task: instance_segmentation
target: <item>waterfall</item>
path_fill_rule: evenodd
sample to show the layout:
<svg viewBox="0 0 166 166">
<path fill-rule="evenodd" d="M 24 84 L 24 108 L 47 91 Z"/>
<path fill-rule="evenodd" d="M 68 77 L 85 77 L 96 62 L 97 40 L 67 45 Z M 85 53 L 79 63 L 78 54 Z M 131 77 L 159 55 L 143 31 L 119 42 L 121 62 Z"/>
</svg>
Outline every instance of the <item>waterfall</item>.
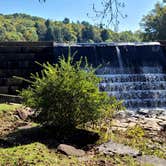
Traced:
<svg viewBox="0 0 166 166">
<path fill-rule="evenodd" d="M 124 71 L 123 64 L 120 50 L 118 46 L 115 47 L 116 49 L 118 60 L 119 65 L 120 69 L 120 72 L 124 73 L 122 72 Z"/>
<path fill-rule="evenodd" d="M 151 43 L 146 45 L 142 44 L 131 46 L 135 48 L 135 52 L 133 52 L 132 58 L 134 59 L 133 61 L 128 59 L 131 55 L 126 52 L 124 59 L 126 58 L 126 63 L 122 61 L 122 56 L 124 56 L 120 51 L 118 46 L 115 47 L 117 52 L 118 63 L 120 67 L 121 71 L 120 73 L 111 71 L 111 64 L 110 67 L 110 73 L 106 73 L 100 71 L 99 77 L 101 77 L 102 81 L 100 84 L 100 90 L 105 91 L 110 95 L 114 96 L 120 100 L 124 100 L 124 104 L 128 109 L 155 108 L 166 108 L 166 74 L 164 71 L 164 67 L 162 63 L 166 63 L 166 57 L 165 60 L 159 45 L 157 50 L 152 47 L 154 47 Z M 112 68 L 115 69 L 116 67 Z"/>
<path fill-rule="evenodd" d="M 71 46 L 71 54 L 77 51 L 75 58 L 79 58 L 82 56 L 87 56 L 88 62 L 96 67 L 101 66 L 96 72 L 97 75 L 102 78 L 102 80 L 99 86 L 100 90 L 106 92 L 110 95 L 114 96 L 118 99 L 124 101 L 124 105 L 129 109 L 154 108 L 166 108 L 166 53 L 164 53 L 162 46 L 158 43 L 122 43 L 84 44 L 80 44 Z M 68 51 L 66 46 L 57 46 L 54 50 L 55 57 L 61 56 L 62 54 L 67 56 Z"/>
</svg>

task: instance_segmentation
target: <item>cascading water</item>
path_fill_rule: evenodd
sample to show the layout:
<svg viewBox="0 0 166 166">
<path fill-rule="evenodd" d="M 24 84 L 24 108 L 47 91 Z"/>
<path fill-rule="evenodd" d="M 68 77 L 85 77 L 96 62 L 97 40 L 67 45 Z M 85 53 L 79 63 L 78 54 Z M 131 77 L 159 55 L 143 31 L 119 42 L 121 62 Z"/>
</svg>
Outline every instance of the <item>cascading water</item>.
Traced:
<svg viewBox="0 0 166 166">
<path fill-rule="evenodd" d="M 101 91 L 105 91 L 109 94 L 117 97 L 117 99 L 124 100 L 124 105 L 129 109 L 151 108 L 155 108 L 159 107 L 162 108 L 166 108 L 166 57 L 164 53 L 162 48 L 159 43 L 113 43 L 107 44 L 78 44 L 74 46 L 71 46 L 71 53 L 77 52 L 75 58 L 76 60 L 80 58 L 80 56 L 87 56 L 88 62 L 94 66 L 103 65 L 96 72 L 97 75 L 103 79 L 99 87 Z M 67 46 L 56 46 L 53 53 L 57 56 L 66 55 L 68 54 Z"/>
<path fill-rule="evenodd" d="M 129 50 L 131 46 L 136 48 L 132 49 L 134 50 L 135 57 L 138 56 L 138 48 L 143 47 L 149 47 L 149 51 L 144 53 L 151 55 L 152 61 L 144 61 L 136 62 L 141 59 L 133 57 L 133 61 L 129 61 L 124 68 L 123 64 L 120 50 L 118 46 L 115 47 L 117 51 L 118 61 L 119 63 L 120 73 L 118 68 L 116 66 L 112 72 L 110 64 L 110 71 L 107 66 L 107 71 L 103 68 L 99 70 L 98 74 L 102 79 L 100 86 L 100 90 L 108 92 L 108 94 L 116 97 L 117 99 L 124 100 L 124 104 L 128 109 L 153 108 L 166 108 L 166 75 L 164 71 L 163 65 L 153 60 L 157 57 L 153 57 L 157 55 L 160 63 L 163 59 L 166 64 L 166 60 L 158 43 L 151 43 L 147 44 L 128 46 Z M 122 49 L 127 46 L 125 44 Z M 140 54 L 140 57 L 144 56 Z M 130 52 L 127 50 L 128 54 Z M 147 56 L 146 54 L 143 60 L 146 56 Z"/>
<path fill-rule="evenodd" d="M 123 64 L 121 56 L 121 54 L 120 50 L 118 46 L 115 47 L 116 49 L 118 60 L 120 70 L 123 74 Z"/>
</svg>

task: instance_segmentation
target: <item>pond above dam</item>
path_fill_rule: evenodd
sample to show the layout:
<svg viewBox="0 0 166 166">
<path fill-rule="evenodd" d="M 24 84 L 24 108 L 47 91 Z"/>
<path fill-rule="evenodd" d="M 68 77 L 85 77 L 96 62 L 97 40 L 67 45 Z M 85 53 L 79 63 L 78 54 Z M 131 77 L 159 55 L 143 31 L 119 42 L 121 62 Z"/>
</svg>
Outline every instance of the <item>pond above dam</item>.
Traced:
<svg viewBox="0 0 166 166">
<path fill-rule="evenodd" d="M 71 54 L 76 53 L 74 59 L 77 60 L 82 56 L 87 58 L 89 63 L 95 67 L 100 66 L 96 73 L 100 77 L 103 79 L 99 87 L 101 91 L 105 91 L 109 94 L 117 97 L 117 99 L 124 100 L 124 105 L 128 108 L 166 108 L 166 54 L 165 47 L 156 42 L 153 43 L 116 43 L 84 44 L 79 44 L 71 45 L 70 48 Z M 28 78 L 30 74 L 41 70 L 41 68 L 35 64 L 35 60 L 41 63 L 48 61 L 51 63 L 55 63 L 58 61 L 58 57 L 63 55 L 67 58 L 69 50 L 69 45 L 59 44 L 52 42 L 0 42 L 0 94 L 15 94 L 15 89 L 20 89 L 26 86 L 24 82 L 20 82 L 13 79 L 12 76 L 19 76 Z"/>
</svg>

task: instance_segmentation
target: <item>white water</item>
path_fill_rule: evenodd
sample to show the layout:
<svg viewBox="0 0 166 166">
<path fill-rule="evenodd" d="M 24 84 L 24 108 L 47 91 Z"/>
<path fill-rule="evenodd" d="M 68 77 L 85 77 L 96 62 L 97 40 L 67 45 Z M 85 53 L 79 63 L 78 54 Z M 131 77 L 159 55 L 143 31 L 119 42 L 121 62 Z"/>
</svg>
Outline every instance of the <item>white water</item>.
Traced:
<svg viewBox="0 0 166 166">
<path fill-rule="evenodd" d="M 116 46 L 116 49 L 118 60 L 119 65 L 120 69 L 121 72 L 124 73 L 124 69 L 122 59 L 120 50 L 118 46 Z"/>
<path fill-rule="evenodd" d="M 124 100 L 124 105 L 128 108 L 166 108 L 166 74 L 162 73 L 162 72 L 161 68 L 152 68 L 144 67 L 144 73 L 138 74 L 109 74 L 97 75 L 102 78 L 102 80 L 100 84 L 100 90 L 108 92 L 109 95 L 113 95 L 114 96 L 118 99 L 120 100 Z"/>
</svg>

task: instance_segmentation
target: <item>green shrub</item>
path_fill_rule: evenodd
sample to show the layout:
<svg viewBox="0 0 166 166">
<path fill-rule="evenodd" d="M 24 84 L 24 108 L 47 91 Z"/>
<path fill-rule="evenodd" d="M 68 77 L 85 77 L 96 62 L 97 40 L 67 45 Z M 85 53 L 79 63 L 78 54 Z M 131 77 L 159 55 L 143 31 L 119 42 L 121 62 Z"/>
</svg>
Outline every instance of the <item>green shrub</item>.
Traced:
<svg viewBox="0 0 166 166">
<path fill-rule="evenodd" d="M 36 109 L 36 117 L 37 121 L 44 125 L 48 125 L 65 130 L 64 129 L 74 128 L 78 125 L 80 125 L 90 121 L 94 121 L 102 116 L 104 112 L 103 109 L 107 108 L 107 106 L 110 106 L 110 97 L 104 92 L 100 92 L 98 86 L 100 79 L 95 74 L 95 70 L 86 63 L 83 67 L 82 59 L 74 63 L 73 59 L 70 55 L 66 60 L 64 57 L 60 58 L 58 63 L 54 65 L 48 63 L 43 65 L 42 76 L 38 73 L 31 76 L 31 86 L 21 92 L 21 96 L 22 96 L 26 105 Z"/>
</svg>

